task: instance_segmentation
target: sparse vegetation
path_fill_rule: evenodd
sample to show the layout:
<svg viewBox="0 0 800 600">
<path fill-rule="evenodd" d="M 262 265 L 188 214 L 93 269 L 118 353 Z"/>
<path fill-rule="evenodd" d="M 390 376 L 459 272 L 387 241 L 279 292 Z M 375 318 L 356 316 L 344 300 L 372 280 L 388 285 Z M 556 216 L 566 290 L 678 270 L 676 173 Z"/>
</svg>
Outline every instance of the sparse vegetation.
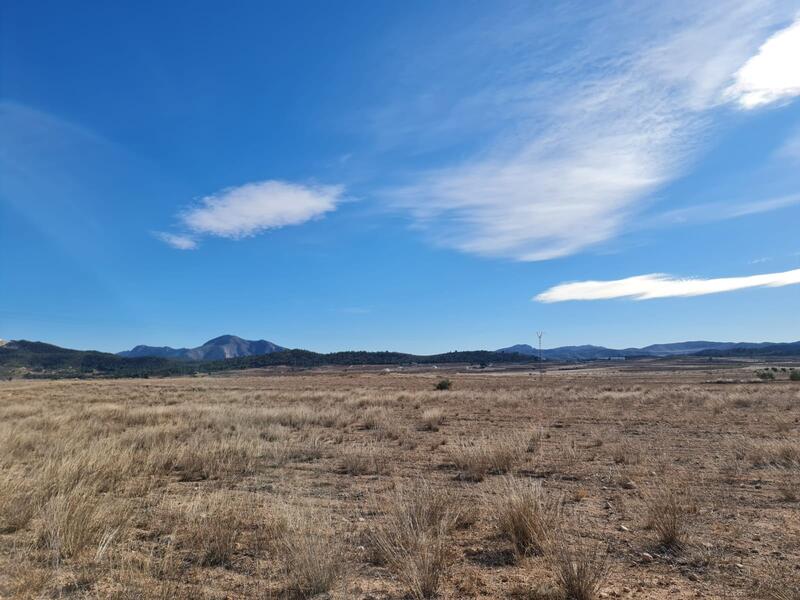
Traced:
<svg viewBox="0 0 800 600">
<path fill-rule="evenodd" d="M 445 378 L 438 381 L 435 386 L 435 390 L 443 391 L 450 390 L 452 386 L 451 380 Z"/>
<path fill-rule="evenodd" d="M 596 542 L 584 539 L 570 539 L 566 537 L 560 536 L 553 541 L 548 549 L 548 561 L 554 574 L 557 585 L 566 600 L 594 600 L 607 573 L 608 560 L 606 549 Z"/>
<path fill-rule="evenodd" d="M 451 495 L 434 489 L 430 484 L 424 482 L 410 489 L 399 489 L 388 500 L 385 520 L 370 531 L 369 539 L 376 560 L 390 569 L 414 598 L 421 600 L 434 597 L 439 589 L 440 581 L 448 569 L 452 556 L 450 533 L 459 521 L 458 510 Z"/>
<path fill-rule="evenodd" d="M 507 476 L 498 487 L 497 493 L 486 513 L 494 515 L 495 525 L 500 535 L 512 544 L 515 552 L 519 556 L 541 554 L 552 539 L 555 529 L 560 526 L 562 503 L 559 498 L 545 495 L 540 484 Z"/>
<path fill-rule="evenodd" d="M 719 371 L 656 371 L 640 378 L 636 371 L 553 371 L 541 383 L 527 375 L 473 370 L 459 375 L 457 390 L 444 395 L 432 388 L 440 373 L 350 371 L 165 379 L 0 382 L 0 593 L 13 598 L 100 598 L 184 600 L 200 597 L 312 598 L 416 597 L 557 598 L 691 596 L 700 587 L 708 597 L 796 600 L 793 569 L 771 569 L 800 562 L 790 525 L 797 510 L 799 464 L 797 387 L 785 382 L 766 386 L 752 381 L 752 363 Z M 753 576 L 754 590 L 743 591 L 743 576 Z M 675 569 L 668 588 L 663 586 L 665 569 Z"/>
<path fill-rule="evenodd" d="M 694 511 L 694 507 L 687 489 L 684 485 L 676 481 L 661 481 L 652 489 L 647 492 L 645 496 L 648 510 L 648 516 L 647 527 L 656 534 L 658 544 L 666 550 L 675 551 L 682 549 L 686 543 L 689 530 L 690 520 Z"/>
<path fill-rule="evenodd" d="M 444 416 L 442 410 L 439 408 L 429 408 L 424 411 L 421 418 L 420 429 L 426 431 L 438 431 L 440 426 L 444 423 Z"/>
<path fill-rule="evenodd" d="M 507 474 L 524 460 L 528 442 L 521 435 L 514 433 L 502 433 L 491 439 L 485 437 L 474 440 L 458 440 L 450 445 L 449 456 L 458 473 L 458 477 L 466 481 L 480 482 L 488 474 Z"/>
</svg>

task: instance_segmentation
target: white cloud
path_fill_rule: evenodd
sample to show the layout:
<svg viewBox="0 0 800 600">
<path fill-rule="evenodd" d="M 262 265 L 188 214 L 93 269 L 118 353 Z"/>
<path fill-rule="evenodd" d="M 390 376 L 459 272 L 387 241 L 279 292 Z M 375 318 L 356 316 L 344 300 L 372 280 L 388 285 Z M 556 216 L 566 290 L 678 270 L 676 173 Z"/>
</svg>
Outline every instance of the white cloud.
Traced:
<svg viewBox="0 0 800 600">
<path fill-rule="evenodd" d="M 174 248 L 184 250 L 192 250 L 198 247 L 196 240 L 189 236 L 164 232 L 154 232 L 154 235 L 160 240 Z"/>
<path fill-rule="evenodd" d="M 637 276 L 617 280 L 573 282 L 557 285 L 534 297 L 537 302 L 550 303 L 574 300 L 599 300 L 619 298 L 630 298 L 638 300 L 673 297 L 684 297 L 704 295 L 758 287 L 780 287 L 789 285 L 800 284 L 800 269 L 782 272 L 748 276 L 708 279 L 683 279 L 656 273 Z"/>
<path fill-rule="evenodd" d="M 775 33 L 761 46 L 758 52 L 737 71 L 734 83 L 727 89 L 727 95 L 738 102 L 743 109 L 751 109 L 800 95 L 800 17 L 792 25 Z"/>
<path fill-rule="evenodd" d="M 653 12 L 615 7 L 595 17 L 596 23 L 565 59 L 559 53 L 557 63 L 543 64 L 542 49 L 520 39 L 517 52 L 508 57 L 514 64 L 489 65 L 481 72 L 522 73 L 515 81 L 481 81 L 482 89 L 475 90 L 476 107 L 491 105 L 485 112 L 501 132 L 493 139 L 484 134 L 483 151 L 453 166 L 431 171 L 390 195 L 397 206 L 407 209 L 435 243 L 475 254 L 533 261 L 566 256 L 611 239 L 624 231 L 653 191 L 683 173 L 713 125 L 712 109 L 722 104 L 733 73 L 755 53 L 763 41 L 786 17 L 786 6 L 767 1 L 669 4 Z M 486 127 L 484 115 L 470 113 L 482 134 Z"/>
<path fill-rule="evenodd" d="M 343 201 L 341 186 L 309 186 L 273 180 L 267 180 L 224 189 L 212 195 L 203 198 L 194 206 L 179 213 L 179 222 L 189 233 L 176 233 L 156 232 L 155 236 L 174 248 L 188 250 L 198 248 L 198 238 L 207 235 L 233 239 L 239 239 L 255 235 L 266 230 L 301 224 L 335 210 L 338 204 Z"/>
<path fill-rule="evenodd" d="M 265 230 L 300 224 L 334 210 L 340 201 L 343 190 L 340 186 L 308 186 L 273 180 L 268 180 L 225 189 L 215 194 L 201 199 L 199 205 L 184 211 L 180 216 L 182 223 L 194 233 L 237 239 L 254 235 Z"/>
<path fill-rule="evenodd" d="M 704 223 L 732 219 L 779 210 L 800 204 L 800 194 L 792 194 L 784 196 L 743 202 L 714 202 L 696 205 L 685 208 L 670 210 L 656 215 L 651 219 L 642 221 L 638 224 L 641 228 L 654 227 L 666 225 Z"/>
</svg>

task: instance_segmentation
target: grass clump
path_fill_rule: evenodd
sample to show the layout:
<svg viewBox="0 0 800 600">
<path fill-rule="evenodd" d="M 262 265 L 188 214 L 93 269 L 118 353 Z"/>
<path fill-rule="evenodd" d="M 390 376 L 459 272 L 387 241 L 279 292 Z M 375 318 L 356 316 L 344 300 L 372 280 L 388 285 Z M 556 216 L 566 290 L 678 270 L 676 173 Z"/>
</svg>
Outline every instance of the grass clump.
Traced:
<svg viewBox="0 0 800 600">
<path fill-rule="evenodd" d="M 648 512 L 647 528 L 655 532 L 658 543 L 664 550 L 677 551 L 684 547 L 687 541 L 691 518 L 695 510 L 686 488 L 670 482 L 663 482 L 645 494 Z"/>
<path fill-rule="evenodd" d="M 369 532 L 369 540 L 376 562 L 384 565 L 402 582 L 409 593 L 418 600 L 435 597 L 441 580 L 448 570 L 451 562 L 450 534 L 459 522 L 459 515 L 453 498 L 445 492 L 436 490 L 425 482 L 413 488 L 396 490 L 385 504 L 387 513 L 385 521 Z"/>
<path fill-rule="evenodd" d="M 283 557 L 283 568 L 287 590 L 290 596 L 296 598 L 309 598 L 331 591 L 343 572 L 342 549 L 335 539 L 329 519 L 313 510 L 285 507 L 279 520 L 283 524 L 276 546 L 277 553 Z"/>
<path fill-rule="evenodd" d="M 390 463 L 387 459 L 387 455 L 384 449 L 378 445 L 373 443 L 368 443 L 357 446 L 352 446 L 344 448 L 340 454 L 340 464 L 341 472 L 351 475 L 357 476 L 370 475 L 384 475 L 389 473 L 390 469 Z"/>
<path fill-rule="evenodd" d="M 586 540 L 572 540 L 564 536 L 560 536 L 549 545 L 547 559 L 553 573 L 556 584 L 565 600 L 593 600 L 597 597 L 600 586 L 608 573 L 607 551 L 602 545 Z"/>
<path fill-rule="evenodd" d="M 244 523 L 244 508 L 233 501 L 223 490 L 206 495 L 197 497 L 188 507 L 186 521 L 180 532 L 184 546 L 190 550 L 199 564 L 206 566 L 230 566 Z"/>
<path fill-rule="evenodd" d="M 493 438 L 484 438 L 472 441 L 458 440 L 450 448 L 450 458 L 458 473 L 458 478 L 467 481 L 479 482 L 488 474 L 504 474 L 508 473 L 525 459 L 529 441 L 517 433 L 506 433 Z"/>
<path fill-rule="evenodd" d="M 542 554 L 560 521 L 562 510 L 562 503 L 559 499 L 546 497 L 540 485 L 529 481 L 509 477 L 505 479 L 492 503 L 491 511 L 494 515 L 496 529 L 501 536 L 512 544 L 517 555 L 522 556 Z"/>
<path fill-rule="evenodd" d="M 443 412 L 439 407 L 426 409 L 422 414 L 419 429 L 423 431 L 438 431 L 444 420 Z"/>
</svg>

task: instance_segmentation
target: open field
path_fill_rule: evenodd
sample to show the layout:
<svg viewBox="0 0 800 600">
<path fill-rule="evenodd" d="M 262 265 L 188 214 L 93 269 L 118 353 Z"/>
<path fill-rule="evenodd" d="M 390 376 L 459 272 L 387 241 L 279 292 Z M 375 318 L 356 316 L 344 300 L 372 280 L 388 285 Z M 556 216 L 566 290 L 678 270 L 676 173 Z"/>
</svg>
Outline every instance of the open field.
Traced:
<svg viewBox="0 0 800 600">
<path fill-rule="evenodd" d="M 321 598 L 380 600 L 429 597 L 455 598 L 753 598 L 797 600 L 800 593 L 800 387 L 779 371 L 776 382 L 750 383 L 755 367 L 658 369 L 613 366 L 545 374 L 436 371 L 397 373 L 340 371 L 149 380 L 13 381 L 0 383 L 0 598 Z M 452 379 L 451 390 L 433 390 L 443 376 Z"/>
</svg>

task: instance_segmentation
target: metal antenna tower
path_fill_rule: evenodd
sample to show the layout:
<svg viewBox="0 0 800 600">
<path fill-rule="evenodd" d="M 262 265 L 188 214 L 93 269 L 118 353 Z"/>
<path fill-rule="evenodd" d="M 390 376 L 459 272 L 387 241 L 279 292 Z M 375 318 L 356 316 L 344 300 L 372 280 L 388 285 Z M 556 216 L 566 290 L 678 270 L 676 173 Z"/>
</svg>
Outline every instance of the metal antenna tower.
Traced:
<svg viewBox="0 0 800 600">
<path fill-rule="evenodd" d="M 543 375 L 542 347 L 542 338 L 545 332 L 543 331 L 537 331 L 538 342 L 538 346 L 539 368 L 540 380 L 542 379 Z"/>
</svg>

